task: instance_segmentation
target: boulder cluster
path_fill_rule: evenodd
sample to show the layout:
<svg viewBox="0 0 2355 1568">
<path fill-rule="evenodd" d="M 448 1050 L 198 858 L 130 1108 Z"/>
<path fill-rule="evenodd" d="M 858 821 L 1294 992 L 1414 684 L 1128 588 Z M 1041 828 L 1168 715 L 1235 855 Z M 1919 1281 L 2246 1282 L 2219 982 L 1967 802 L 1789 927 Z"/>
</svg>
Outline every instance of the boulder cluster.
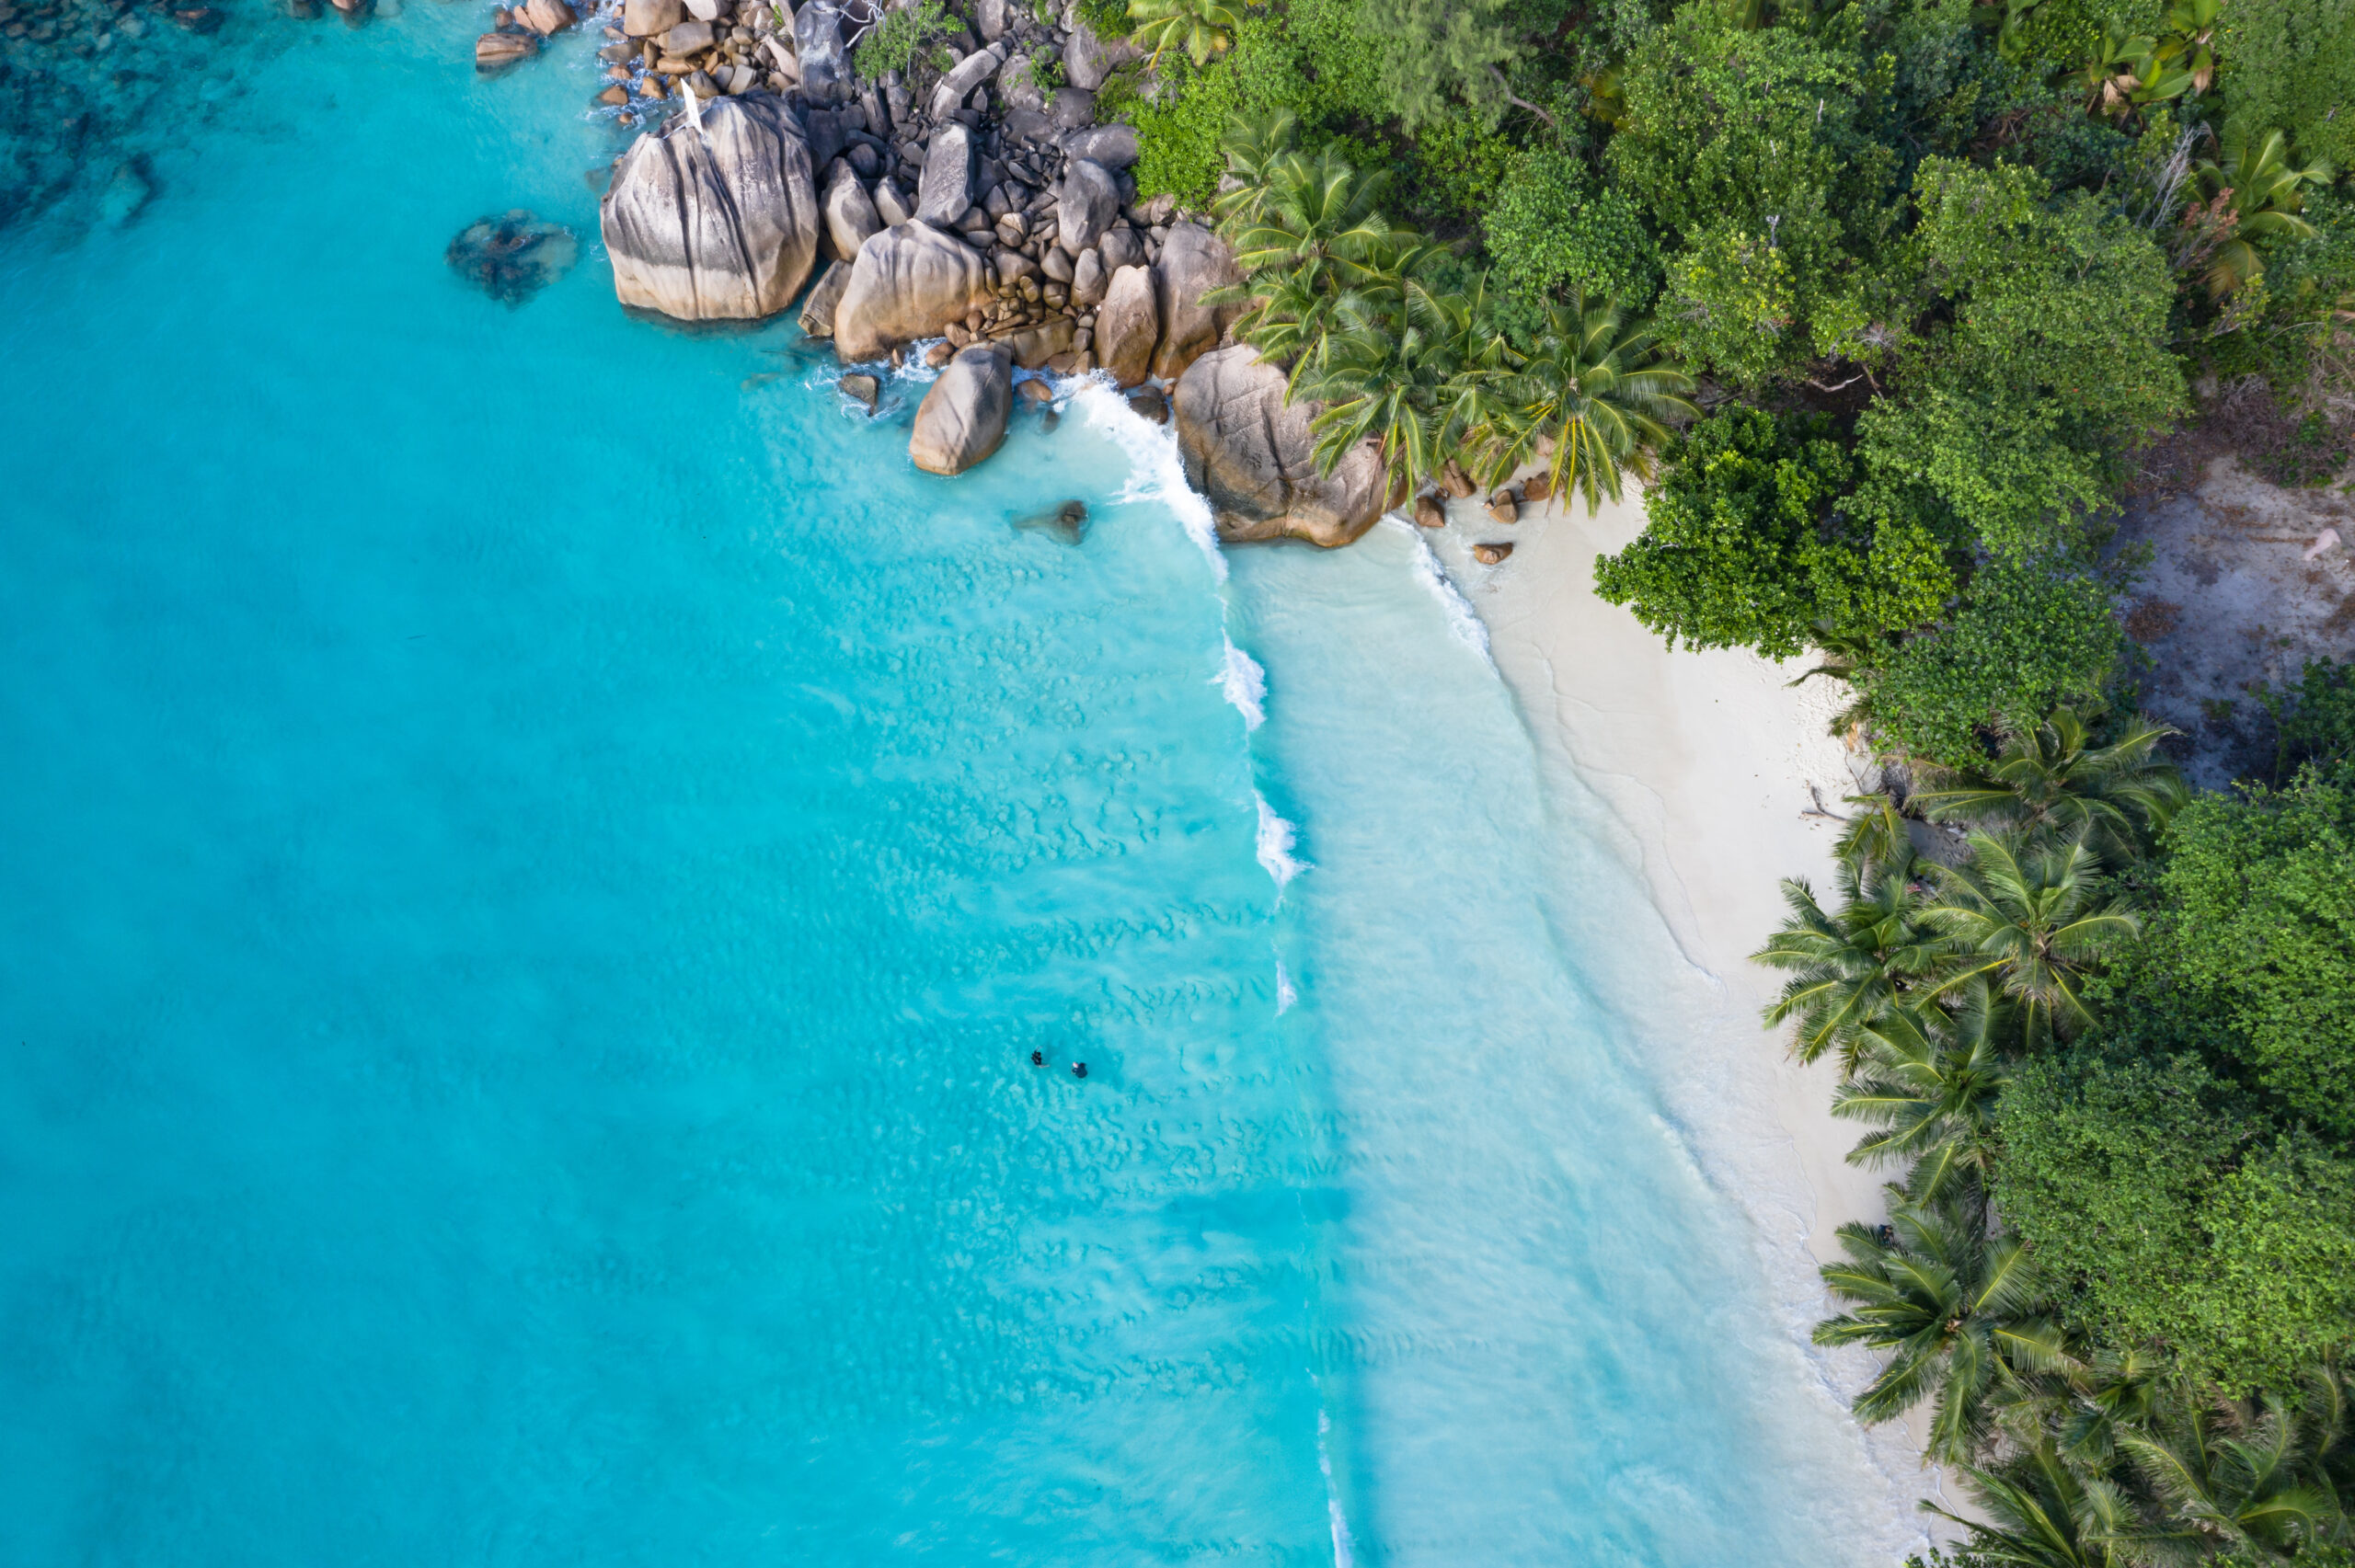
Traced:
<svg viewBox="0 0 2355 1568">
<path fill-rule="evenodd" d="M 1132 126 L 1096 123 L 1094 86 L 1130 50 L 1097 40 L 1073 15 L 1057 27 L 1002 0 L 982 0 L 960 33 L 911 66 L 858 77 L 849 46 L 874 17 L 832 1 L 626 0 L 607 48 L 609 101 L 638 112 L 654 98 L 681 97 L 680 110 L 640 136 L 617 162 L 601 212 L 621 302 L 684 320 L 758 319 L 792 306 L 810 337 L 831 339 L 846 368 L 902 361 L 914 344 L 939 372 L 916 413 L 910 456 L 929 472 L 958 474 L 997 450 L 1018 402 L 1015 372 L 1100 375 L 1156 418 L 1169 386 L 1182 444 L 1234 539 L 1295 536 L 1337 544 L 1360 534 L 1380 511 L 1378 464 L 1364 451 L 1322 479 L 1307 452 L 1313 406 L 1282 404 L 1282 376 L 1246 349 L 1220 349 L 1240 304 L 1216 292 L 1242 280 L 1226 244 L 1167 196 L 1141 200 L 1132 171 L 1140 148 Z M 853 369 L 844 387 L 873 406 L 868 372 Z M 1048 91 L 1038 81 L 1045 61 L 1058 61 L 1066 84 Z M 565 0 L 529 0 L 517 28 L 537 33 L 533 9 Z"/>
</svg>

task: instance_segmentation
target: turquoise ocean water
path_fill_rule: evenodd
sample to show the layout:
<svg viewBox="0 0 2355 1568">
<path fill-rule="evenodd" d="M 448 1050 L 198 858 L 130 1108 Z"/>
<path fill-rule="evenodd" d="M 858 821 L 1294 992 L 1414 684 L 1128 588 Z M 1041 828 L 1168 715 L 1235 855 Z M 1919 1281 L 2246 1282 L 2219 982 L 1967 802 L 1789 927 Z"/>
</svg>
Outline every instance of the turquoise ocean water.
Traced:
<svg viewBox="0 0 2355 1568">
<path fill-rule="evenodd" d="M 937 1563 L 1813 1564 L 1851 1559 L 1835 1439 L 1737 1204 L 1704 1180 L 1661 1115 L 1642 1021 L 1612 1011 L 1669 952 L 1637 891 L 1544 782 L 1503 688 L 1396 531 L 1340 554 L 1208 549 L 1160 438 L 1096 396 L 953 483 L 906 464 L 909 387 L 875 424 L 846 414 L 790 327 L 690 335 L 626 319 L 611 301 L 584 173 L 620 143 L 584 114 L 590 40 L 490 83 L 470 71 L 474 7 L 416 5 L 362 32 L 240 13 L 185 125 L 151 128 L 157 200 L 121 229 L 52 219 L 0 238 L 0 428 L 9 458 L 0 567 L 0 1562 L 29 1564 Z M 440 260 L 457 228 L 513 205 L 571 223 L 589 241 L 577 271 L 518 311 L 464 290 Z M 1076 547 L 1011 521 L 1074 495 L 1096 514 Z"/>
</svg>

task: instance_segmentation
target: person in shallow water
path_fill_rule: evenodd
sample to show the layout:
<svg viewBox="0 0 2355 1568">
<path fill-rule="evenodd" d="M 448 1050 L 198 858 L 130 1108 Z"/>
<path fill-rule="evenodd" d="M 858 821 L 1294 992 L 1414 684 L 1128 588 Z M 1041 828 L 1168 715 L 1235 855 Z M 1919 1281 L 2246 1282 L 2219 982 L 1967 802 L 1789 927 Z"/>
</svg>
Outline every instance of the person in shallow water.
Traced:
<svg viewBox="0 0 2355 1568">
<path fill-rule="evenodd" d="M 1035 1067 L 1042 1067 L 1044 1060 L 1042 1051 L 1033 1050 L 1030 1054 L 1030 1063 Z"/>
<path fill-rule="evenodd" d="M 1084 1079 L 1087 1076 L 1087 1065 L 1083 1061 L 1072 1063 L 1072 1072 L 1075 1078 Z"/>
</svg>

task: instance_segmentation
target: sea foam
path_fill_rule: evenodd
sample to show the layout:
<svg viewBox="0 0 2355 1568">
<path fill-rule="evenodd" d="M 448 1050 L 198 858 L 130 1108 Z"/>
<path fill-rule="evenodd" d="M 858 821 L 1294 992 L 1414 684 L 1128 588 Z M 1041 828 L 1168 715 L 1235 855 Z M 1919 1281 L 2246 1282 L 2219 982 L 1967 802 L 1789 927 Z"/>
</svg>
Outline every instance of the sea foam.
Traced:
<svg viewBox="0 0 2355 1568">
<path fill-rule="evenodd" d="M 1494 669 L 1489 636 L 1485 624 L 1450 578 L 1439 558 L 1415 525 L 1394 513 L 1382 518 L 1382 525 L 1398 530 L 1412 541 L 1413 571 L 1417 578 L 1442 606 L 1453 635 Z"/>
</svg>

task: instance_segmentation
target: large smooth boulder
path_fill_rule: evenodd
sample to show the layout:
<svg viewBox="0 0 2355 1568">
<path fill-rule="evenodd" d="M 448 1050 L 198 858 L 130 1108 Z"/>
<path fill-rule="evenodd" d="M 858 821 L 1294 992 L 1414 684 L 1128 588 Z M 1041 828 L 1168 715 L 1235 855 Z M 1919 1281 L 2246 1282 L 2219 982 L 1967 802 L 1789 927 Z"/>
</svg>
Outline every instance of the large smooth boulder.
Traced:
<svg viewBox="0 0 2355 1568">
<path fill-rule="evenodd" d="M 1117 223 L 1108 230 L 1099 243 L 1098 248 L 1108 269 L 1143 263 L 1148 259 L 1145 242 L 1137 230 L 1124 223 Z"/>
<path fill-rule="evenodd" d="M 1097 315 L 1092 346 L 1099 365 L 1111 372 L 1118 385 L 1126 390 L 1145 381 L 1160 331 L 1154 271 L 1148 267 L 1130 266 L 1115 271 Z"/>
<path fill-rule="evenodd" d="M 756 319 L 786 309 L 801 290 L 816 259 L 821 218 L 811 164 L 798 120 L 782 97 L 763 95 L 715 100 L 703 109 L 701 134 L 682 117 L 638 137 L 623 157 L 599 209 L 619 301 L 682 319 Z"/>
<path fill-rule="evenodd" d="M 1085 308 L 1099 304 L 1105 297 L 1109 277 L 1100 249 L 1082 252 L 1072 267 L 1072 277 L 1069 282 L 1072 302 L 1076 307 Z M 1049 250 L 1048 255 L 1053 258 L 1062 255 L 1060 250 Z"/>
<path fill-rule="evenodd" d="M 972 139 L 969 129 L 959 122 L 952 122 L 936 131 L 926 150 L 921 173 L 914 216 L 920 221 L 943 228 L 955 227 L 971 201 Z"/>
<path fill-rule="evenodd" d="M 1193 361 L 1178 383 L 1172 399 L 1180 459 L 1189 484 L 1211 501 L 1221 538 L 1234 543 L 1295 538 L 1328 547 L 1350 544 L 1363 534 L 1381 514 L 1384 486 L 1380 461 L 1371 441 L 1350 450 L 1328 479 L 1318 475 L 1310 423 L 1324 406 L 1311 401 L 1284 402 L 1285 377 L 1246 345 L 1207 352 Z"/>
<path fill-rule="evenodd" d="M 1079 158 L 1071 161 L 1058 193 L 1057 211 L 1058 246 L 1074 257 L 1096 246 L 1112 223 L 1117 221 L 1120 203 L 1118 184 L 1109 171 L 1100 166 Z"/>
<path fill-rule="evenodd" d="M 852 263 L 839 260 L 830 263 L 805 297 L 798 316 L 798 323 L 807 336 L 816 339 L 833 337 L 836 311 L 853 271 Z"/>
<path fill-rule="evenodd" d="M 833 318 L 837 357 L 845 363 L 869 360 L 918 338 L 935 336 L 992 301 L 994 273 L 980 252 L 924 223 L 913 222 L 879 232 L 861 247 Z"/>
<path fill-rule="evenodd" d="M 837 87 L 848 84 L 852 75 L 843 40 L 841 11 L 831 0 L 810 0 L 794 14 L 794 43 L 803 93 L 811 102 L 824 102 L 835 96 Z"/>
<path fill-rule="evenodd" d="M 623 31 L 632 38 L 646 38 L 661 35 L 685 19 L 686 14 L 682 0 L 625 0 L 622 19 Z"/>
<path fill-rule="evenodd" d="M 1074 15 L 1063 52 L 1066 80 L 1073 86 L 1090 91 L 1099 88 L 1113 69 L 1143 57 L 1142 51 L 1125 39 L 1101 40 Z"/>
<path fill-rule="evenodd" d="M 834 177 L 825 189 L 821 208 L 826 235 L 832 257 L 844 260 L 855 258 L 867 239 L 885 226 L 867 190 L 845 163 L 836 163 Z"/>
<path fill-rule="evenodd" d="M 1017 54 L 1002 67 L 996 80 L 997 93 L 1010 111 L 1024 111 L 1032 118 L 1017 121 L 1010 112 L 1005 121 L 1007 136 L 1016 141 L 1037 136 L 1051 127 L 1044 118 L 1045 96 L 1035 76 L 1030 56 Z"/>
<path fill-rule="evenodd" d="M 1010 354 L 1001 346 L 977 345 L 959 351 L 942 371 L 918 406 L 909 452 L 916 466 L 931 473 L 954 475 L 993 455 L 1004 440 L 1013 402 Z"/>
<path fill-rule="evenodd" d="M 1063 149 L 1069 156 L 1092 162 L 1115 170 L 1132 167 L 1141 157 L 1141 144 L 1136 128 L 1126 123 L 1112 123 L 1072 132 L 1063 139 Z"/>
<path fill-rule="evenodd" d="M 1157 265 L 1162 337 L 1152 365 L 1155 376 L 1174 381 L 1200 356 L 1215 348 L 1226 326 L 1246 307 L 1238 303 L 1208 306 L 1200 299 L 1205 292 L 1243 280 L 1229 247 L 1210 230 L 1197 223 L 1180 223 L 1170 229 Z"/>
<path fill-rule="evenodd" d="M 995 43 L 1007 30 L 1011 17 L 1019 14 L 1015 9 L 1017 0 L 979 0 L 975 12 L 975 24 L 982 40 L 986 43 Z"/>
</svg>

